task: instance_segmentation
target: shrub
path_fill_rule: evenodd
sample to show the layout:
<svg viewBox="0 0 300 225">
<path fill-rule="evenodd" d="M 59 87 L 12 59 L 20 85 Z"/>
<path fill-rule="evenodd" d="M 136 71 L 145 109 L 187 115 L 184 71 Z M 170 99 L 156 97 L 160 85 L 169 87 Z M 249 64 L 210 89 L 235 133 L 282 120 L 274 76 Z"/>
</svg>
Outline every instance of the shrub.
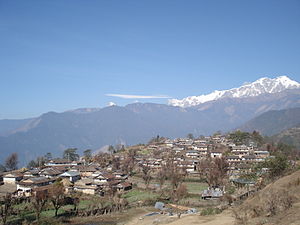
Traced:
<svg viewBox="0 0 300 225">
<path fill-rule="evenodd" d="M 218 214 L 222 212 L 222 210 L 218 208 L 205 208 L 207 209 L 203 209 L 200 214 L 202 216 L 213 215 Z"/>
</svg>

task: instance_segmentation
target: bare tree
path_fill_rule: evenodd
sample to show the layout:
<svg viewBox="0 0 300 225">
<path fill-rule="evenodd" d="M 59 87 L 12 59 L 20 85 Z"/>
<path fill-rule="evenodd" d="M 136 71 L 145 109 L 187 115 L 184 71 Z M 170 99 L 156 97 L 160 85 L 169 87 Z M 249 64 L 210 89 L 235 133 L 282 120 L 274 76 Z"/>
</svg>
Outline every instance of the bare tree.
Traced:
<svg viewBox="0 0 300 225">
<path fill-rule="evenodd" d="M 151 169 L 150 167 L 146 165 L 142 165 L 141 168 L 142 166 L 142 177 L 145 183 L 146 189 L 148 189 L 151 179 L 152 179 L 151 174 Z"/>
<path fill-rule="evenodd" d="M 122 162 L 122 163 L 121 167 L 123 171 L 127 174 L 131 175 L 133 172 L 133 170 L 135 166 L 136 162 L 135 157 L 136 159 L 136 150 L 134 149 L 130 149 L 127 154 L 125 158 Z"/>
<path fill-rule="evenodd" d="M 162 166 L 160 170 L 158 171 L 157 176 L 158 182 L 159 180 L 160 190 L 161 190 L 164 184 L 167 177 L 167 174 L 165 166 Z"/>
<path fill-rule="evenodd" d="M 11 214 L 12 207 L 14 203 L 14 201 L 11 194 L 6 194 L 0 201 L 0 216 L 2 220 L 2 223 L 5 225 L 7 221 L 8 216 Z"/>
<path fill-rule="evenodd" d="M 55 210 L 55 217 L 57 217 L 59 208 L 64 205 L 64 187 L 62 183 L 61 182 L 57 182 L 52 185 L 52 186 L 49 190 L 49 198 L 52 203 Z"/>
<path fill-rule="evenodd" d="M 108 166 L 112 159 L 111 160 L 111 155 L 107 153 L 99 153 L 93 157 L 93 162 L 98 163 L 102 169 L 103 168 L 104 168 Z"/>
<path fill-rule="evenodd" d="M 225 158 L 223 157 L 219 158 L 215 158 L 214 161 L 215 168 L 214 174 L 216 177 L 217 185 L 224 185 L 224 181 L 227 176 L 227 172 L 228 172 L 229 165 Z"/>
<path fill-rule="evenodd" d="M 34 194 L 31 199 L 32 205 L 35 212 L 37 221 L 41 220 L 40 219 L 41 212 L 42 212 L 46 203 L 48 199 L 48 194 L 44 191 L 39 191 Z"/>
<path fill-rule="evenodd" d="M 13 153 L 9 156 L 8 156 L 5 162 L 5 167 L 10 170 L 16 170 L 17 168 L 18 161 L 18 157 L 17 153 Z"/>
<path fill-rule="evenodd" d="M 229 166 L 225 158 L 221 157 L 223 158 L 213 158 L 215 159 L 210 158 L 204 159 L 200 159 L 197 167 L 200 177 L 200 179 L 205 179 L 205 180 L 209 186 L 223 185 L 224 183 L 224 178 L 226 178 L 228 167 Z"/>
<path fill-rule="evenodd" d="M 167 176 L 171 183 L 173 191 L 175 191 L 182 182 L 186 174 L 186 166 L 185 168 L 182 164 L 180 167 L 179 163 L 174 160 L 175 159 L 175 155 L 173 151 L 171 151 L 168 155 L 166 160 Z"/>
<path fill-rule="evenodd" d="M 112 160 L 112 170 L 115 171 L 120 169 L 121 167 L 120 158 L 118 157 L 113 157 Z"/>
</svg>

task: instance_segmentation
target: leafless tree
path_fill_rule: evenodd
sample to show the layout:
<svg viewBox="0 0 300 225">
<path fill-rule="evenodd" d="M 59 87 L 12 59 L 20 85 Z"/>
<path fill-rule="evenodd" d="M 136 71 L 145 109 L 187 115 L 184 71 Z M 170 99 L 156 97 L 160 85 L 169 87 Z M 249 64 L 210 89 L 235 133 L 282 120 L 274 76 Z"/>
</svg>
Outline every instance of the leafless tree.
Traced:
<svg viewBox="0 0 300 225">
<path fill-rule="evenodd" d="M 46 203 L 48 199 L 48 195 L 46 191 L 38 191 L 32 196 L 31 200 L 33 208 L 35 212 L 37 221 L 41 220 L 40 219 L 41 212 L 42 212 Z"/>
<path fill-rule="evenodd" d="M 99 153 L 93 157 L 92 161 L 99 164 L 101 168 L 103 168 L 107 167 L 112 160 L 111 157 L 111 155 L 107 153 Z"/>
<path fill-rule="evenodd" d="M 18 161 L 18 157 L 17 153 L 13 153 L 9 156 L 8 156 L 5 162 L 5 167 L 9 170 L 16 170 L 17 168 Z"/>
<path fill-rule="evenodd" d="M 162 166 L 159 170 L 156 175 L 157 175 L 157 178 L 159 182 L 160 187 L 160 191 L 161 190 L 164 184 L 166 179 L 167 179 L 167 171 L 165 166 Z"/>
<path fill-rule="evenodd" d="M 215 158 L 214 161 L 215 169 L 214 174 L 216 177 L 217 185 L 224 185 L 224 182 L 226 179 L 229 166 L 229 165 L 225 158 L 223 157 L 219 158 Z"/>
<path fill-rule="evenodd" d="M 136 150 L 134 149 L 129 149 L 129 150 L 126 156 L 125 155 L 125 159 L 122 162 L 121 167 L 123 171 L 127 174 L 131 175 L 133 172 L 133 170 L 136 164 L 136 159 L 135 161 L 136 155 Z"/>
<path fill-rule="evenodd" d="M 113 157 L 112 160 L 112 170 L 115 171 L 120 169 L 121 167 L 120 159 L 117 157 Z"/>
<path fill-rule="evenodd" d="M 151 174 L 151 169 L 150 167 L 146 165 L 143 165 L 141 166 L 142 170 L 142 177 L 145 183 L 146 189 L 148 189 L 151 179 L 152 179 Z"/>
<path fill-rule="evenodd" d="M 59 208 L 61 208 L 64 204 L 64 196 L 65 198 L 64 191 L 64 187 L 62 183 L 61 182 L 57 182 L 56 184 L 55 182 L 49 190 L 49 198 L 52 203 L 55 210 L 55 217 L 57 217 Z"/>
<path fill-rule="evenodd" d="M 166 160 L 167 176 L 171 183 L 173 191 L 175 191 L 182 182 L 187 173 L 186 172 L 186 167 L 182 166 L 181 164 L 181 167 L 177 161 L 175 161 L 175 155 L 173 151 L 170 151 L 168 155 Z"/>
<path fill-rule="evenodd" d="M 209 186 L 223 185 L 225 179 L 227 175 L 228 167 L 229 166 L 225 158 L 223 157 L 221 158 L 214 158 L 200 159 L 198 165 L 198 170 L 200 177 L 200 179 L 205 179 L 205 180 Z"/>
</svg>

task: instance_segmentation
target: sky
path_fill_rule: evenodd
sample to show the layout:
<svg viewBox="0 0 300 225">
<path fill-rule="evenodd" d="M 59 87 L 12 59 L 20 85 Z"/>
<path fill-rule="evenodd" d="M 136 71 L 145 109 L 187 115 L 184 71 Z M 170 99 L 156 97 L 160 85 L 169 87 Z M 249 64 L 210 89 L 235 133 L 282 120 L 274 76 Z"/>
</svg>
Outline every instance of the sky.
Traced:
<svg viewBox="0 0 300 225">
<path fill-rule="evenodd" d="M 222 90 L 241 86 L 244 82 L 251 82 L 263 77 L 274 77 L 285 75 L 296 81 L 300 82 L 300 0 L 250 0 L 208 0 L 100 0 L 53 0 L 49 1 L 15 0 L 11 1 L 0 0 L 0 119 L 15 119 L 35 117 L 49 111 L 61 112 L 72 109 L 87 107 L 104 107 L 110 104 L 124 105 L 136 102 L 144 102 L 167 103 L 168 98 L 182 98 L 193 95 L 207 94 L 215 90 Z"/>
</svg>

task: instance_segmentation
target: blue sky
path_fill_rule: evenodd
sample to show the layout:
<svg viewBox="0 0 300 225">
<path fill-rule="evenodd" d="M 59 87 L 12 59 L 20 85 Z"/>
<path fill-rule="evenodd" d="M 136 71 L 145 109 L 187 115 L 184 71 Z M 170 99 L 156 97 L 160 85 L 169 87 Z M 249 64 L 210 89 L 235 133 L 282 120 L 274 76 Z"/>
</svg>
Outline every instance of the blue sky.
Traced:
<svg viewBox="0 0 300 225">
<path fill-rule="evenodd" d="M 69 0 L 33 1 L 29 0 L 11 1 L 0 0 L 0 113 L 0 118 L 24 118 L 37 116 L 45 112 L 54 111 L 60 112 L 71 109 L 83 107 L 103 107 L 112 102 L 123 105 L 137 101 L 167 103 L 167 98 L 151 99 L 140 99 L 136 98 L 124 99 L 106 94 L 144 95 L 151 96 L 156 95 L 177 98 L 208 93 L 212 91 L 232 88 L 265 76 L 272 77 L 285 75 L 300 82 L 300 0 L 243 1 L 187 0 L 131 0 L 87 1 Z"/>
</svg>

